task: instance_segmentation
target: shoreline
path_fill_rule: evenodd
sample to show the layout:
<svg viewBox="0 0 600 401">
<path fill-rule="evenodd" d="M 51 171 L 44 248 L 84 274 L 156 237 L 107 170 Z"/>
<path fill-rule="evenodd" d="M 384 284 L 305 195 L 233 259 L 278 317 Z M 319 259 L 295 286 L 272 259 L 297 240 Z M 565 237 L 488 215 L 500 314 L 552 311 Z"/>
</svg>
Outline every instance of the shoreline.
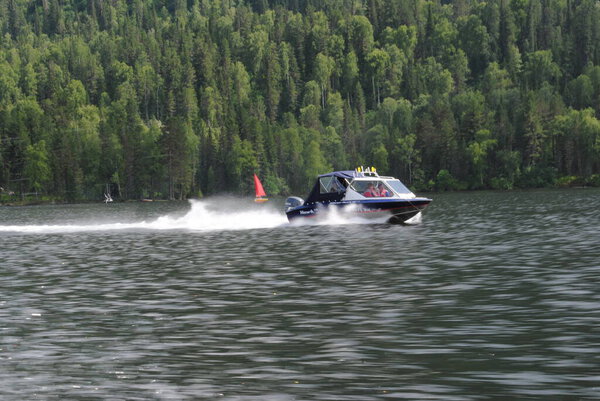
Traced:
<svg viewBox="0 0 600 401">
<path fill-rule="evenodd" d="M 521 188 L 509 189 L 505 190 L 501 189 L 473 189 L 459 190 L 437 191 L 418 191 L 419 194 L 442 194 L 465 193 L 502 192 L 503 193 L 533 191 L 559 190 L 563 191 L 576 190 L 596 189 L 600 187 L 594 186 L 554 186 L 550 187 L 541 187 Z M 101 200 L 80 200 L 70 201 L 53 199 L 53 200 L 7 201 L 0 199 L 0 207 L 22 207 L 48 205 L 64 205 L 87 204 L 93 204 L 106 203 Z M 182 200 L 176 199 L 171 200 L 167 199 L 140 199 L 116 200 L 108 203 L 153 203 L 158 202 L 162 203 L 169 202 L 181 202 L 200 198 L 187 198 Z M 219 196 L 219 193 L 201 198 L 203 199 L 210 198 L 214 196 Z M 244 198 L 244 195 L 238 195 L 239 198 Z M 287 195 L 280 195 L 277 197 L 284 197 Z"/>
</svg>

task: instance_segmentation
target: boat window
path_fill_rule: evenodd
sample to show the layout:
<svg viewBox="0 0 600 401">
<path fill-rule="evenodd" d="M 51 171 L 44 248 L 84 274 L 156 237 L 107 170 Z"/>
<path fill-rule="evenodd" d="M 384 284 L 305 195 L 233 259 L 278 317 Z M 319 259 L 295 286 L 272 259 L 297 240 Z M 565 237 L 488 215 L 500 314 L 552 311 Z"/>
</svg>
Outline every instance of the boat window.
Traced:
<svg viewBox="0 0 600 401">
<path fill-rule="evenodd" d="M 386 183 L 391 186 L 396 193 L 401 194 L 412 194 L 412 193 L 401 181 L 397 180 L 390 180 L 386 181 Z"/>
<path fill-rule="evenodd" d="M 343 189 L 338 181 L 335 176 L 329 176 L 327 177 L 323 177 L 319 179 L 320 184 L 319 187 L 320 194 L 331 193 L 335 193 L 340 191 L 343 190 Z"/>
<path fill-rule="evenodd" d="M 393 193 L 390 187 L 386 185 L 383 181 L 379 180 L 356 180 L 352 182 L 352 186 L 355 191 L 366 197 L 384 197 L 393 196 Z"/>
</svg>

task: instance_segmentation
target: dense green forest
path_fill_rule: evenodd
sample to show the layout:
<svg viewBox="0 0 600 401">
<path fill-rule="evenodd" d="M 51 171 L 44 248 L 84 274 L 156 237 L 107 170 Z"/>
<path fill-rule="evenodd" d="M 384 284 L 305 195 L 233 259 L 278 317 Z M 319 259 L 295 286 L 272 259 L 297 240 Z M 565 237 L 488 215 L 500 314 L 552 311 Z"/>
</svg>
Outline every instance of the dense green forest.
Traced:
<svg viewBox="0 0 600 401">
<path fill-rule="evenodd" d="M 361 165 L 375 165 L 379 172 L 397 176 L 417 190 L 538 187 L 556 185 L 600 185 L 600 2 L 593 0 L 459 0 L 455 1 L 387 0 L 0 0 L 0 196 L 31 194 L 59 200 L 102 199 L 107 188 L 119 199 L 161 198 L 177 199 L 223 192 L 250 194 L 253 172 L 259 174 L 269 195 L 307 192 L 316 174 Z"/>
</svg>

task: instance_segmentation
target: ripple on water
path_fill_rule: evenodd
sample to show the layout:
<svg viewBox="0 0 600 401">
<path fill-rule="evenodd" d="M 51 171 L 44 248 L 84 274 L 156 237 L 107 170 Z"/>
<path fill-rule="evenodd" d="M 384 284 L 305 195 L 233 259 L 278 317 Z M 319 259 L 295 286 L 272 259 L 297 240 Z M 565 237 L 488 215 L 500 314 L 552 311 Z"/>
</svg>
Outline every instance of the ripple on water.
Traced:
<svg viewBox="0 0 600 401">
<path fill-rule="evenodd" d="M 294 227 L 283 224 L 277 212 L 233 216 L 250 220 L 226 228 L 210 229 L 202 219 L 210 204 L 192 210 L 188 204 L 112 205 L 110 210 L 93 205 L 0 209 L 5 226 L 84 225 L 126 223 L 129 228 L 110 230 L 78 229 L 14 233 L 0 230 L 2 265 L 0 311 L 0 393 L 2 399 L 120 399 L 341 400 L 428 399 L 451 400 L 511 399 L 598 399 L 600 272 L 597 242 L 599 191 L 572 191 L 440 194 L 417 226 L 345 224 Z M 566 201 L 575 206 L 566 217 L 561 206 Z M 171 228 L 138 224 L 158 222 Z M 252 229 L 256 217 L 262 228 Z"/>
</svg>

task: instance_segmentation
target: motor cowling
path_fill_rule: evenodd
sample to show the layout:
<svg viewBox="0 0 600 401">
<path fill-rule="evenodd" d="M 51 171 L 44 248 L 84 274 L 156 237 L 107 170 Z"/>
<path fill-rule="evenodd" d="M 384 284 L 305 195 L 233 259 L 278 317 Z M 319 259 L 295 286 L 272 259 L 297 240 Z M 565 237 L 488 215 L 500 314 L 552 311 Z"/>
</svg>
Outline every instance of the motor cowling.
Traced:
<svg viewBox="0 0 600 401">
<path fill-rule="evenodd" d="M 293 196 L 286 198 L 285 205 L 285 210 L 286 212 L 298 206 L 300 206 L 305 202 L 302 198 L 294 196 Z"/>
</svg>

